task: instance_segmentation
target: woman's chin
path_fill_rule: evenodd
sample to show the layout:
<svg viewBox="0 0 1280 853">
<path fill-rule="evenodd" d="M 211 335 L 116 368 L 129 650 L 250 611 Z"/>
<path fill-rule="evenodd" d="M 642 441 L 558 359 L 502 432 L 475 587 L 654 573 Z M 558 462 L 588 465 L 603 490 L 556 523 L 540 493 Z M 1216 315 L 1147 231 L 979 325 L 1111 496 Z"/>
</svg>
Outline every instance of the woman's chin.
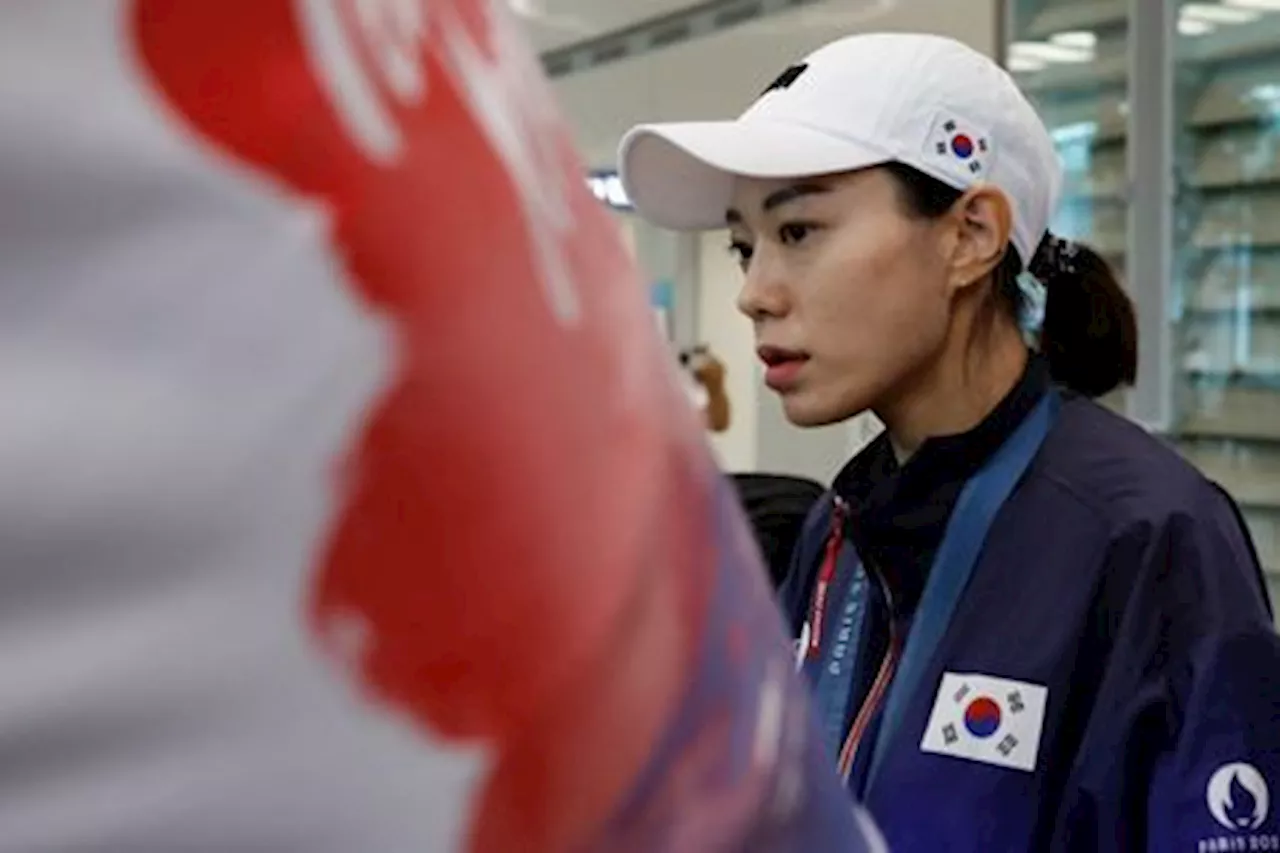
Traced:
<svg viewBox="0 0 1280 853">
<path fill-rule="evenodd" d="M 844 421 L 853 416 L 857 412 L 851 412 L 841 402 L 823 398 L 819 395 L 798 390 L 793 392 L 780 394 L 784 414 L 790 423 L 800 428 L 813 428 L 826 426 Z"/>
</svg>

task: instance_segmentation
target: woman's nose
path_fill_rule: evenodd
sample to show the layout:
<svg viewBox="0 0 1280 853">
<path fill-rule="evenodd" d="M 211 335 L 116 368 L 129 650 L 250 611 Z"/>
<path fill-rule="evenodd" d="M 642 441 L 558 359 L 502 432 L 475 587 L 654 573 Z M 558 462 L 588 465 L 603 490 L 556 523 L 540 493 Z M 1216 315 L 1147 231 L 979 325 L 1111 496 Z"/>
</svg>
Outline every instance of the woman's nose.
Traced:
<svg viewBox="0 0 1280 853">
<path fill-rule="evenodd" d="M 747 272 L 737 300 L 737 306 L 739 311 L 755 322 L 770 318 L 782 317 L 788 310 L 789 304 L 786 288 L 775 266 L 766 262 L 760 263 L 753 261 Z"/>
</svg>

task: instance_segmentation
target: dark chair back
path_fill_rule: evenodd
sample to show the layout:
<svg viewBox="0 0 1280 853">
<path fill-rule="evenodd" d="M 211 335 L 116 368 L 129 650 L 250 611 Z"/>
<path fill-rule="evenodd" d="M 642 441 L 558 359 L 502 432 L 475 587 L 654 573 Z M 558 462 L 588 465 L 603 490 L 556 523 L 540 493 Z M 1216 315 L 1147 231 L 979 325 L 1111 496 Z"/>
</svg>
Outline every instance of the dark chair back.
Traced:
<svg viewBox="0 0 1280 853">
<path fill-rule="evenodd" d="M 796 476 L 750 473 L 731 475 L 743 506 L 751 522 L 758 543 L 766 561 L 775 590 L 785 579 L 790 565 L 791 557 L 807 514 L 827 489 L 815 481 Z"/>
</svg>

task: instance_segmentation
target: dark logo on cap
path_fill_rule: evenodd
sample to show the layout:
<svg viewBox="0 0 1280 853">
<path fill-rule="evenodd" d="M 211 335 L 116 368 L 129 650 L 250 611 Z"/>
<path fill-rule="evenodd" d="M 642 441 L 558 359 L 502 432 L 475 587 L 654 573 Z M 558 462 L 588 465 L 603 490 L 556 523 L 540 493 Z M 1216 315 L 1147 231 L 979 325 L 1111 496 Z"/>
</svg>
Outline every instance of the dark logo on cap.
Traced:
<svg viewBox="0 0 1280 853">
<path fill-rule="evenodd" d="M 794 84 L 796 80 L 806 72 L 809 67 L 807 63 L 801 63 L 788 68 L 777 77 L 761 94 L 761 96 L 777 90 L 782 90 L 790 88 Z"/>
</svg>

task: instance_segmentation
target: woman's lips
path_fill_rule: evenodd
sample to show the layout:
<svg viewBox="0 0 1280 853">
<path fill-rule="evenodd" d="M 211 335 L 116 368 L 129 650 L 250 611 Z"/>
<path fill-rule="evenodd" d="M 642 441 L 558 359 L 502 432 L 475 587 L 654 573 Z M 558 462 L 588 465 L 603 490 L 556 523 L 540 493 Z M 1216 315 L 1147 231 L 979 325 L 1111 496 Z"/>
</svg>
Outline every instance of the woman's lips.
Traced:
<svg viewBox="0 0 1280 853">
<path fill-rule="evenodd" d="M 804 352 L 769 346 L 761 346 L 756 352 L 766 368 L 765 377 L 765 384 L 776 392 L 784 392 L 795 386 L 808 357 Z"/>
</svg>

